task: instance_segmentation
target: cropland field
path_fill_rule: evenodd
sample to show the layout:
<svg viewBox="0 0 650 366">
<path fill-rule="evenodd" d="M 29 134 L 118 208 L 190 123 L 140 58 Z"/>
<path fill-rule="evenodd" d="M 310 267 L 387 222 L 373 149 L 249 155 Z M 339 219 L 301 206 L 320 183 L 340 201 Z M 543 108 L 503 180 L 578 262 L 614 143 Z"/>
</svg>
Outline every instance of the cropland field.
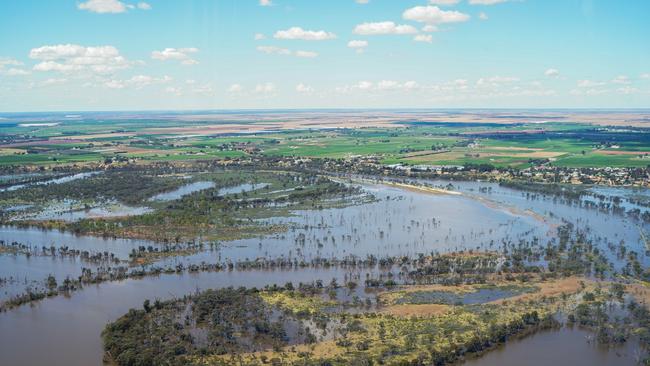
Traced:
<svg viewBox="0 0 650 366">
<path fill-rule="evenodd" d="M 91 115 L 68 120 L 63 116 L 54 122 L 30 116 L 14 116 L 1 124 L 0 165 L 50 165 L 121 160 L 168 161 L 224 159 L 259 155 L 322 158 L 336 158 L 369 157 L 386 164 L 452 166 L 479 164 L 501 167 L 525 168 L 537 165 L 569 167 L 647 167 L 650 163 L 650 130 L 635 123 L 614 122 L 615 114 L 606 118 L 578 114 L 574 119 L 582 122 L 556 121 L 543 122 L 526 115 L 497 122 L 492 119 L 477 121 L 469 114 L 465 122 L 457 121 L 463 114 L 449 115 L 449 123 L 425 114 L 385 116 L 371 118 L 363 113 L 296 113 L 272 115 L 239 114 L 220 116 L 194 114 L 140 118 L 136 115 L 121 114 L 108 116 Z M 627 121 L 642 119 L 643 115 L 639 113 Z M 602 126 L 609 120 L 611 127 Z M 356 127 L 350 128 L 352 121 Z"/>
</svg>

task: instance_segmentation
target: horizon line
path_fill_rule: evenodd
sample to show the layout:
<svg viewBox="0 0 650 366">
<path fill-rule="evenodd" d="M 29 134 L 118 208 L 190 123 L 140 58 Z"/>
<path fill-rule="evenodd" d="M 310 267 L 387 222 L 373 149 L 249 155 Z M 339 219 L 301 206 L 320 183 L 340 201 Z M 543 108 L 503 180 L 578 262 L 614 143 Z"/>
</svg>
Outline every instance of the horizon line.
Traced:
<svg viewBox="0 0 650 366">
<path fill-rule="evenodd" d="M 0 111 L 0 115 L 41 114 L 87 113 L 187 113 L 196 112 L 243 113 L 250 112 L 263 113 L 296 112 L 336 112 L 391 111 L 395 112 L 432 111 L 451 111 L 455 112 L 470 111 L 581 111 L 607 112 L 612 111 L 637 111 L 650 112 L 650 107 L 599 107 L 595 108 L 583 107 L 548 107 L 544 108 L 534 107 L 530 108 L 524 107 L 447 107 L 421 108 L 370 108 L 356 107 L 354 108 L 246 108 L 224 109 L 209 108 L 207 109 L 123 109 L 101 110 L 49 110 L 27 111 Z"/>
</svg>

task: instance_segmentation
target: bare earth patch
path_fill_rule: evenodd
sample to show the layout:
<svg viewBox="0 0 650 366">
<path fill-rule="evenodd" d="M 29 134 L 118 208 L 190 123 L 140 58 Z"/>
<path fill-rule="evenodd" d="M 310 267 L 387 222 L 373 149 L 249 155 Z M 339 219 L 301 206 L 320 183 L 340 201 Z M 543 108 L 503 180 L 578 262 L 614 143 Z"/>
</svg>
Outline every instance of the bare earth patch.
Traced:
<svg viewBox="0 0 650 366">
<path fill-rule="evenodd" d="M 650 288 L 648 284 L 644 282 L 637 282 L 639 283 L 630 284 L 626 286 L 626 291 L 632 295 L 636 301 L 644 305 L 650 304 Z"/>
<path fill-rule="evenodd" d="M 539 287 L 539 291 L 532 293 L 527 293 L 509 298 L 496 300 L 490 303 L 493 304 L 502 304 L 506 302 L 521 301 L 526 301 L 538 299 L 542 297 L 555 297 L 564 294 L 571 294 L 576 292 L 582 288 L 582 282 L 586 285 L 593 284 L 593 281 L 586 279 L 583 277 L 568 277 L 557 280 L 535 283 L 535 285 Z"/>
</svg>

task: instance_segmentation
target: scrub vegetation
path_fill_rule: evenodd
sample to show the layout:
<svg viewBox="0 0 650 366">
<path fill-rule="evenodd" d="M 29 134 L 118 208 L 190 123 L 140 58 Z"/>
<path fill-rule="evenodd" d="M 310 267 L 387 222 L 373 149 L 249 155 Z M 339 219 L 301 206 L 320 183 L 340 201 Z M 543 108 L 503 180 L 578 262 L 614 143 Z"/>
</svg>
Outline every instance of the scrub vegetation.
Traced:
<svg viewBox="0 0 650 366">
<path fill-rule="evenodd" d="M 399 274 L 367 279 L 363 284 L 352 280 L 346 283 L 316 281 L 309 283 L 274 285 L 263 288 L 211 290 L 168 301 L 146 301 L 142 309 L 135 309 L 108 326 L 103 333 L 107 358 L 121 365 L 159 364 L 165 362 L 172 364 L 221 365 L 243 364 L 248 365 L 282 364 L 295 365 L 437 365 L 452 364 L 477 356 L 514 338 L 523 337 L 541 330 L 577 326 L 592 331 L 598 343 L 612 345 L 628 342 L 641 342 L 641 349 L 646 349 L 647 309 L 626 286 L 631 280 L 615 274 L 597 249 L 589 246 L 568 225 L 557 229 L 560 241 L 544 250 L 545 265 L 529 265 L 537 256 L 532 247 L 522 247 L 507 254 L 465 252 L 407 258 L 384 258 L 375 264 L 396 270 Z M 250 302 L 256 306 L 241 306 Z"/>
<path fill-rule="evenodd" d="M 266 171 L 226 168 L 204 171 L 187 168 L 174 170 L 172 166 L 165 165 L 144 167 L 138 166 L 107 170 L 89 177 L 58 184 L 33 185 L 17 190 L 0 192 L 0 204 L 6 207 L 24 207 L 24 209 L 3 211 L 2 223 L 65 230 L 80 234 L 88 234 L 97 236 L 148 239 L 164 243 L 176 243 L 190 241 L 200 236 L 204 241 L 229 240 L 284 231 L 286 227 L 264 223 L 263 219 L 273 217 L 290 215 L 290 211 L 304 209 L 318 209 L 351 205 L 371 199 L 357 188 L 336 182 L 316 174 Z M 92 216 L 93 208 L 102 208 L 113 202 L 147 209 L 141 214 L 121 213 Z M 156 196 L 188 186 L 194 182 L 209 183 L 207 188 L 188 193 L 171 200 L 155 200 Z M 79 215 L 77 220 L 65 220 L 65 215 L 72 213 Z"/>
</svg>

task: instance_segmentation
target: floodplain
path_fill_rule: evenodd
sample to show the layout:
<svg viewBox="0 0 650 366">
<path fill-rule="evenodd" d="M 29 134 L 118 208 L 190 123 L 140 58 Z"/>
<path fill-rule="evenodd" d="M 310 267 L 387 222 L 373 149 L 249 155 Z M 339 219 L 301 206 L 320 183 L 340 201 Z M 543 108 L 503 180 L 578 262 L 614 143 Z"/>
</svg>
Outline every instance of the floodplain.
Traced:
<svg viewBox="0 0 650 366">
<path fill-rule="evenodd" d="M 529 126 L 510 123 L 453 125 L 435 122 L 394 122 L 364 129 L 321 129 L 171 138 L 166 154 L 136 155 L 105 153 L 85 161 L 51 157 L 50 147 L 32 152 L 46 158 L 41 162 L 0 161 L 6 166 L 0 178 L 0 348 L 3 364 L 98 365 L 186 365 L 367 365 L 518 364 L 526 354 L 532 364 L 562 363 L 571 358 L 577 365 L 641 364 L 646 361 L 650 337 L 648 252 L 650 223 L 644 128 L 621 132 L 585 124 L 549 124 L 544 133 L 529 133 Z M 85 140 L 102 139 L 113 146 L 143 142 L 138 129 L 132 133 L 99 131 Z M 596 167 L 597 156 L 629 149 L 618 167 Z M 28 126 L 37 129 L 69 129 L 65 124 Z M 586 134 L 576 142 L 560 135 Z M 167 144 L 152 134 L 146 143 Z M 189 148 L 206 153 L 185 155 Z"/>
</svg>

